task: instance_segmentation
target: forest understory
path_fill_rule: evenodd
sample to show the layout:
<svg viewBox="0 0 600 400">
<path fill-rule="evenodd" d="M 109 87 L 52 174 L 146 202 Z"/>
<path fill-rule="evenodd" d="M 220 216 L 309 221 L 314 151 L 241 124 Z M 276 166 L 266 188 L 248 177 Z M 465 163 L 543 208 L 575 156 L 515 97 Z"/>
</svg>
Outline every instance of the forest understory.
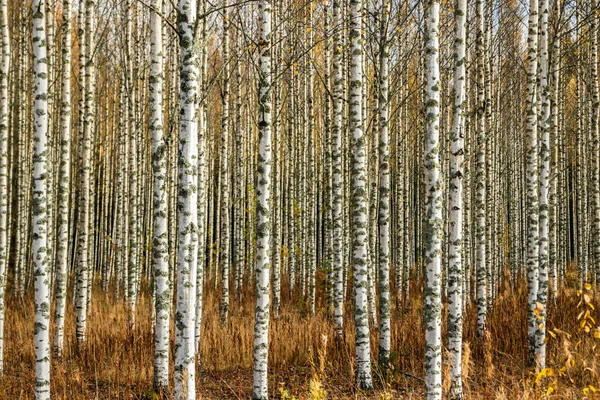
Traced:
<svg viewBox="0 0 600 400">
<path fill-rule="evenodd" d="M 477 337 L 477 306 L 469 303 L 464 318 L 463 379 L 466 399 L 576 399 L 597 397 L 593 389 L 600 388 L 596 330 L 585 332 L 585 310 L 590 310 L 589 317 L 594 317 L 600 303 L 592 290 L 576 291 L 576 267 L 572 266 L 557 301 L 548 301 L 548 366 L 542 373 L 534 374 L 527 362 L 527 315 L 522 312 L 528 301 L 524 276 L 513 290 L 503 286 L 488 316 L 488 333 L 483 343 Z M 374 366 L 374 392 L 357 392 L 354 388 L 355 361 L 354 346 L 354 327 L 350 318 L 345 326 L 343 339 L 338 342 L 326 308 L 326 298 L 319 296 L 317 315 L 311 316 L 299 296 L 291 296 L 286 281 L 282 288 L 282 307 L 280 317 L 273 319 L 270 327 L 269 372 L 270 397 L 277 399 L 423 399 L 424 331 L 422 313 L 422 282 L 418 280 L 412 283 L 410 299 L 392 308 L 392 370 L 385 376 Z M 52 358 L 54 399 L 165 399 L 153 391 L 153 329 L 148 285 L 144 281 L 134 329 L 130 329 L 126 309 L 123 302 L 103 293 L 98 281 L 89 318 L 89 339 L 81 352 L 75 341 L 75 312 L 67 312 L 64 358 Z M 248 399 L 252 388 L 252 355 L 254 294 L 249 289 L 232 299 L 231 317 L 225 326 L 219 321 L 219 288 L 205 287 L 206 310 L 203 322 L 200 357 L 196 386 L 200 399 Z M 31 399 L 34 392 L 34 348 L 30 336 L 33 329 L 33 296 L 26 296 L 22 302 L 9 294 L 5 334 L 6 348 L 4 377 L 0 379 L 0 400 Z M 371 342 L 373 360 L 377 360 L 378 334 L 372 327 Z M 447 383 L 449 371 L 445 365 L 443 374 Z M 322 287 L 324 276 L 317 276 Z M 445 344 L 446 325 L 444 321 L 443 332 Z"/>
</svg>

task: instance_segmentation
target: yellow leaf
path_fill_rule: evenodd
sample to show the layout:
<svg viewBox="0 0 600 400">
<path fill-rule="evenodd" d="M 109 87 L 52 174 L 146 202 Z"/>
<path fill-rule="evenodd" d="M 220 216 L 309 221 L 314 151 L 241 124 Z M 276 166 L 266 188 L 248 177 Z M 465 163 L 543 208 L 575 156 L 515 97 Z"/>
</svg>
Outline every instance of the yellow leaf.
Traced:
<svg viewBox="0 0 600 400">
<path fill-rule="evenodd" d="M 600 331 L 597 329 L 595 329 L 593 334 L 594 338 L 599 339 L 600 339 Z"/>
<path fill-rule="evenodd" d="M 549 332 L 548 330 L 548 334 L 553 338 L 556 338 L 557 337 L 555 333 L 554 332 L 550 330 Z"/>
<path fill-rule="evenodd" d="M 586 283 L 584 287 L 585 290 L 590 290 L 592 287 L 593 286 L 589 283 Z"/>
<path fill-rule="evenodd" d="M 585 302 L 588 303 L 592 300 L 591 299 L 589 295 L 588 294 L 584 294 L 583 297 Z"/>
<path fill-rule="evenodd" d="M 554 392 L 554 388 L 551 386 L 549 386 L 547 390 L 546 395 L 548 396 Z"/>
<path fill-rule="evenodd" d="M 548 370 L 547 368 L 543 368 L 537 375 L 535 381 L 537 384 L 540 380 L 540 379 L 546 376 L 547 376 L 547 372 Z"/>
</svg>

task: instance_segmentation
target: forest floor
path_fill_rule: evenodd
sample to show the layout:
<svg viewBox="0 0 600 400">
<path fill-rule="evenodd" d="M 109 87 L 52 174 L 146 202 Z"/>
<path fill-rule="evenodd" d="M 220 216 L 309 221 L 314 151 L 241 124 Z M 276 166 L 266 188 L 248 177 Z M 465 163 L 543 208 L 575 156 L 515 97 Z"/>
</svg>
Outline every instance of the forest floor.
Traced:
<svg viewBox="0 0 600 400">
<path fill-rule="evenodd" d="M 466 399 L 568 399 L 593 398 L 600 389 L 597 340 L 595 317 L 598 300 L 589 289 L 585 297 L 572 288 L 564 288 L 555 303 L 551 302 L 548 309 L 548 368 L 537 375 L 527 366 L 526 286 L 523 282 L 514 290 L 502 287 L 488 315 L 488 333 L 484 339 L 478 339 L 476 332 L 476 306 L 469 306 L 465 316 L 463 370 Z M 307 315 L 305 305 L 284 296 L 281 316 L 271 320 L 269 370 L 271 396 L 277 399 L 419 399 L 423 397 L 423 366 L 424 338 L 421 297 L 418 281 L 413 288 L 410 302 L 394 308 L 392 316 L 392 369 L 386 376 L 374 370 L 376 391 L 369 393 L 359 393 L 353 390 L 354 358 L 354 336 L 349 307 L 346 312 L 345 339 L 336 342 L 332 325 L 325 312 L 325 298 L 319 298 L 319 312 L 314 316 Z M 52 358 L 52 399 L 159 399 L 152 391 L 153 351 L 150 298 L 143 289 L 137 310 L 135 327 L 130 330 L 122 300 L 106 296 L 96 287 L 88 320 L 88 339 L 83 349 L 76 346 L 74 311 L 71 303 L 66 319 L 65 352 L 62 359 Z M 199 368 L 197 376 L 198 399 L 248 399 L 252 388 L 253 298 L 250 289 L 232 300 L 229 322 L 224 325 L 219 322 L 218 290 L 206 290 Z M 5 374 L 0 380 L 0 400 L 32 399 L 34 383 L 33 318 L 33 290 L 23 302 L 8 295 L 5 328 Z M 378 332 L 372 328 L 372 359 L 377 360 Z M 443 367 L 445 392 L 449 381 L 449 369 Z"/>
</svg>

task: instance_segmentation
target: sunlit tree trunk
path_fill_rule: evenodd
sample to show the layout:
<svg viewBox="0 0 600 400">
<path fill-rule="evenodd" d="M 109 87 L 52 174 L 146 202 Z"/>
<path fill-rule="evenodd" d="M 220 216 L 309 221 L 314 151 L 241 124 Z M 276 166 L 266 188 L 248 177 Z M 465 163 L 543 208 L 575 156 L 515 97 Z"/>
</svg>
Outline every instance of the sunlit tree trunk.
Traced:
<svg viewBox="0 0 600 400">
<path fill-rule="evenodd" d="M 258 169 L 256 192 L 256 249 L 256 298 L 254 336 L 254 369 L 252 399 L 257 400 L 268 400 L 268 377 L 267 377 L 270 306 L 270 247 L 271 225 L 270 195 L 271 191 L 271 158 L 272 154 L 271 143 L 271 44 L 271 21 L 272 5 L 270 0 L 261 0 L 259 4 L 259 33 L 258 48 L 259 52 L 258 71 L 258 126 L 259 130 Z"/>
<path fill-rule="evenodd" d="M 454 63 L 454 91 L 452 131 L 450 135 L 449 204 L 449 266 L 448 289 L 448 348 L 450 353 L 451 383 L 449 398 L 459 400 L 463 398 L 462 383 L 462 344 L 463 322 L 463 279 L 464 275 L 463 258 L 463 200 L 464 148 L 464 118 L 466 70 L 466 40 L 467 18 L 467 0 L 456 0 L 454 12 L 455 24 Z"/>
<path fill-rule="evenodd" d="M 475 192 L 475 212 L 476 266 L 476 293 L 478 312 L 477 327 L 478 335 L 482 338 L 486 328 L 487 306 L 487 295 L 486 238 L 486 149 L 485 99 L 484 62 L 484 23 L 483 0 L 476 0 L 476 71 L 477 76 L 476 101 L 476 157 Z"/>
<path fill-rule="evenodd" d="M 201 99 L 198 114 L 198 177 L 197 181 L 198 201 L 198 261 L 196 285 L 195 345 L 196 355 L 199 356 L 200 343 L 203 309 L 204 285 L 205 279 L 206 247 L 207 229 L 206 214 L 206 201 L 208 188 L 206 183 L 207 169 L 206 141 L 207 133 L 207 104 L 206 99 L 203 94 L 206 93 L 207 67 L 207 22 L 204 16 L 201 22 L 201 35 L 199 39 L 200 50 L 200 69 L 199 90 Z M 203 14 L 206 12 L 207 0 L 201 0 L 201 4 L 198 7 L 199 13 Z"/>
<path fill-rule="evenodd" d="M 61 358 L 64 344 L 64 326 L 67 288 L 67 264 L 68 258 L 67 253 L 69 242 L 69 207 L 71 160 L 71 88 L 70 84 L 71 74 L 71 15 L 72 9 L 71 0 L 63 0 L 62 53 L 62 73 L 61 80 L 62 88 L 60 138 L 60 167 L 58 201 L 57 236 L 56 245 L 57 249 L 56 260 L 56 283 L 55 296 L 56 300 L 55 315 L 54 350 L 56 356 Z"/>
<path fill-rule="evenodd" d="M 368 299 L 368 236 L 369 222 L 368 215 L 367 150 L 367 137 L 363 131 L 362 108 L 362 87 L 364 83 L 363 70 L 363 53 L 361 40 L 362 22 L 362 0 L 350 0 L 349 16 L 350 20 L 349 38 L 350 42 L 350 75 L 349 126 L 351 145 L 351 192 L 352 214 L 352 250 L 354 285 L 354 311 L 356 343 L 356 386 L 361 389 L 372 389 L 373 385 L 371 372 L 370 341 Z"/>
<path fill-rule="evenodd" d="M 228 8 L 229 4 L 229 0 L 223 0 L 223 39 L 222 43 L 223 59 L 222 107 L 221 112 L 221 147 L 219 155 L 220 161 L 220 187 L 221 199 L 220 203 L 221 211 L 220 215 L 221 219 L 221 237 L 220 244 L 221 278 L 222 292 L 220 314 L 221 322 L 226 323 L 228 319 L 229 311 L 229 291 L 230 257 L 229 253 L 230 245 L 230 193 L 229 144 L 230 127 L 229 114 L 230 84 L 229 51 L 229 25 L 230 25 Z"/>
<path fill-rule="evenodd" d="M 10 68 L 10 45 L 8 25 L 8 0 L 2 0 L 0 3 L 0 376 L 3 376 L 4 366 L 4 330 L 5 308 L 5 296 L 10 238 L 8 234 L 9 209 L 8 187 L 9 165 L 8 166 L 9 156 L 8 140 L 9 132 L 9 111 L 8 76 Z"/>
<path fill-rule="evenodd" d="M 378 212 L 379 242 L 379 332 L 380 336 L 379 351 L 379 364 L 385 370 L 388 366 L 390 355 L 391 340 L 390 335 L 390 282 L 389 278 L 390 270 L 390 193 L 391 189 L 390 180 L 390 161 L 389 108 L 390 104 L 389 83 L 389 49 L 388 30 L 390 3 L 385 0 L 381 7 L 380 15 L 381 23 L 380 29 L 379 88 L 379 206 Z"/>
<path fill-rule="evenodd" d="M 538 47 L 538 0 L 529 0 L 529 16 L 527 62 L 527 104 L 526 151 L 526 193 L 527 245 L 527 271 L 528 293 L 528 330 L 530 363 L 535 363 L 535 335 L 537 323 L 536 306 L 539 278 L 538 260 L 539 252 L 539 233 L 538 214 L 539 210 L 538 197 L 538 143 L 537 120 L 538 116 L 536 91 L 538 59 L 537 55 Z"/>
<path fill-rule="evenodd" d="M 440 103 L 439 50 L 438 28 L 439 18 L 439 3 L 435 0 L 429 0 L 427 4 L 426 15 L 425 58 L 426 76 L 425 105 L 426 109 L 425 130 L 424 169 L 426 218 L 425 237 L 425 273 L 423 314 L 425 329 L 425 377 L 426 399 L 431 400 L 442 398 L 442 340 L 441 336 L 442 316 L 441 281 L 441 258 L 443 229 L 442 214 L 442 181 L 440 175 L 440 157 L 439 150 L 440 146 L 439 127 Z"/>
<path fill-rule="evenodd" d="M 177 282 L 177 296 L 175 320 L 175 399 L 192 400 L 196 398 L 195 387 L 195 309 L 197 262 L 197 214 L 198 132 L 197 108 L 198 94 L 198 70 L 197 53 L 194 47 L 194 29 L 196 21 L 196 0 L 178 0 L 178 29 L 180 48 L 180 109 L 177 202 L 178 224 L 178 240 L 177 261 L 178 265 Z"/>
<path fill-rule="evenodd" d="M 332 137 L 332 262 L 334 293 L 334 317 L 336 334 L 341 337 L 343 333 L 343 318 L 344 292 L 343 255 L 342 242 L 344 241 L 343 234 L 342 191 L 343 176 L 342 155 L 342 124 L 344 100 L 342 59 L 344 46 L 343 39 L 343 17 L 341 0 L 333 0 L 333 25 L 335 30 L 334 38 L 333 73 L 333 114 Z"/>
<path fill-rule="evenodd" d="M 539 7 L 541 11 L 539 41 L 539 77 L 541 92 L 540 126 L 541 130 L 539 137 L 539 214 L 539 259 L 538 263 L 539 279 L 536 306 L 537 313 L 535 338 L 536 344 L 535 357 L 537 368 L 544 368 L 546 363 L 546 345 L 545 340 L 546 306 L 548 287 L 548 267 L 549 255 L 548 251 L 549 233 L 549 191 L 550 169 L 550 134 L 549 130 L 550 116 L 550 101 L 548 83 L 548 21 L 549 9 L 548 0 L 542 0 Z"/>
<path fill-rule="evenodd" d="M 151 11 L 150 17 L 151 43 L 151 63 L 149 87 L 150 118 L 149 128 L 152 139 L 152 166 L 154 174 L 153 191 L 153 238 L 152 242 L 153 256 L 152 260 L 155 284 L 155 303 L 154 360 L 154 387 L 158 392 L 167 391 L 169 384 L 169 360 L 170 316 L 171 306 L 170 302 L 168 236 L 168 227 L 167 150 L 163 135 L 164 131 L 163 102 L 163 57 L 162 26 L 160 17 L 156 11 Z M 162 0 L 153 0 L 153 6 L 155 10 L 162 10 Z"/>
<path fill-rule="evenodd" d="M 593 238 L 591 245 L 591 251 L 595 260 L 594 271 L 596 275 L 596 283 L 600 283 L 600 131 L 599 127 L 600 121 L 600 92 L 598 80 L 598 20 L 597 0 L 591 0 L 591 16 L 589 20 L 589 31 L 591 48 L 590 61 L 591 95 L 591 136 L 592 174 L 591 181 L 593 186 L 592 207 L 591 214 Z"/>
<path fill-rule="evenodd" d="M 48 270 L 51 266 L 51 261 L 47 252 L 47 146 L 48 120 L 47 99 L 48 91 L 48 80 L 45 20 L 45 0 L 34 0 L 32 4 L 33 20 L 33 61 L 34 83 L 33 101 L 34 111 L 34 131 L 32 193 L 32 231 L 33 241 L 32 245 L 35 283 L 35 322 L 34 326 L 35 368 L 35 400 L 41 400 L 50 399 L 50 307 Z"/>
<path fill-rule="evenodd" d="M 89 263 L 90 215 L 90 194 L 92 159 L 91 139 L 94 114 L 94 106 L 92 88 L 92 78 L 93 70 L 91 45 L 92 41 L 92 24 L 95 4 L 93 0 L 86 0 L 85 7 L 80 7 L 80 11 L 85 9 L 85 28 L 83 32 L 85 39 L 84 55 L 85 73 L 85 85 L 83 89 L 85 95 L 83 129 L 81 148 L 80 182 L 78 243 L 78 285 L 76 305 L 77 313 L 77 325 L 76 334 L 78 343 L 82 344 L 87 338 L 86 330 L 87 326 L 88 298 L 89 272 L 90 267 Z"/>
<path fill-rule="evenodd" d="M 560 247 L 558 241 L 558 211 L 557 197 L 559 176 L 561 180 L 563 175 L 558 169 L 559 165 L 558 160 L 559 116 L 559 108 L 560 68 L 561 64 L 560 57 L 561 42 L 560 32 L 561 34 L 560 24 L 562 21 L 562 8 L 560 0 L 556 0 L 554 5 L 555 29 L 553 37 L 550 68 L 551 72 L 550 97 L 551 105 L 550 140 L 551 144 L 550 155 L 550 179 L 549 202 L 549 276 L 551 279 L 551 288 L 550 292 L 551 298 L 555 301 L 558 295 L 558 281 L 559 279 L 557 253 Z"/>
</svg>

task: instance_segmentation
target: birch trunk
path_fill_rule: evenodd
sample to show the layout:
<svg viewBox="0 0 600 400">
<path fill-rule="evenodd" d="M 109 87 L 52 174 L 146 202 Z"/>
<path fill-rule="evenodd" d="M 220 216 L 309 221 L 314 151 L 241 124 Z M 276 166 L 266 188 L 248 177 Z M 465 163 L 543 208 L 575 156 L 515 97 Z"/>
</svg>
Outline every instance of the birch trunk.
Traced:
<svg viewBox="0 0 600 400">
<path fill-rule="evenodd" d="M 363 74 L 362 25 L 362 0 L 350 0 L 350 27 L 349 31 L 350 49 L 350 75 L 349 124 L 352 151 L 351 160 L 351 202 L 353 207 L 352 216 L 352 253 L 354 280 L 354 296 L 355 308 L 354 312 L 356 343 L 356 386 L 361 389 L 373 389 L 371 370 L 370 342 L 368 299 L 368 236 L 369 222 L 368 215 L 367 156 L 367 138 L 363 130 L 362 107 L 363 98 L 362 89 L 364 79 Z"/>
<path fill-rule="evenodd" d="M 8 0 L 2 0 L 0 3 L 0 376 L 3 376 L 4 366 L 4 330 L 5 308 L 5 296 L 10 237 L 8 234 L 9 224 L 9 200 L 8 196 L 9 154 L 8 144 L 9 134 L 9 113 L 8 76 L 10 68 L 10 45 L 8 25 Z"/>
<path fill-rule="evenodd" d="M 536 304 L 538 292 L 539 272 L 539 247 L 538 214 L 539 210 L 538 197 L 538 158 L 537 99 L 536 92 L 538 59 L 537 55 L 538 43 L 538 0 L 529 0 L 529 17 L 527 63 L 527 93 L 526 160 L 526 187 L 527 235 L 527 271 L 528 293 L 528 330 L 530 362 L 535 363 L 535 335 L 537 323 Z"/>
<path fill-rule="evenodd" d="M 71 144 L 71 89 L 70 85 L 71 71 L 71 15 L 72 9 L 71 0 L 63 0 L 63 20 L 62 69 L 61 81 L 62 85 L 61 120 L 60 131 L 61 139 L 60 156 L 61 154 L 58 200 L 57 239 L 56 245 L 57 249 L 56 264 L 56 295 L 54 349 L 55 355 L 61 358 L 64 344 L 64 328 L 67 282 L 67 265 L 68 257 L 67 253 L 69 241 L 69 206 L 71 158 L 70 150 Z"/>
<path fill-rule="evenodd" d="M 45 0 L 34 0 L 32 4 L 33 20 L 33 36 L 34 106 L 34 131 L 32 193 L 32 245 L 35 286 L 35 322 L 34 326 L 35 368 L 35 400 L 41 400 L 50 399 L 50 341 L 49 337 L 50 327 L 50 306 L 48 270 L 51 264 L 47 250 L 47 152 L 48 118 L 47 100 L 48 90 L 48 79 L 45 18 Z"/>
<path fill-rule="evenodd" d="M 343 179 L 342 172 L 342 122 L 344 102 L 343 77 L 343 51 L 344 47 L 343 38 L 343 20 L 341 0 L 333 0 L 333 23 L 335 31 L 334 37 L 333 74 L 333 94 L 334 98 L 333 111 L 332 140 L 332 261 L 334 292 L 334 314 L 336 335 L 341 338 L 343 334 L 344 277 L 343 270 L 343 250 L 342 246 L 343 238 L 342 188 Z"/>
<path fill-rule="evenodd" d="M 164 130 L 162 105 L 163 101 L 163 58 L 162 25 L 160 17 L 156 11 L 151 11 L 150 17 L 151 43 L 151 64 L 149 86 L 149 98 L 150 114 L 149 129 L 152 139 L 152 166 L 154 174 L 153 191 L 153 239 L 152 243 L 153 255 L 152 260 L 154 275 L 155 294 L 154 369 L 154 388 L 159 392 L 168 390 L 169 382 L 169 358 L 170 318 L 171 305 L 169 301 L 171 297 L 169 283 L 168 221 L 167 160 L 167 149 L 163 136 Z M 162 0 L 153 0 L 153 10 L 162 10 Z"/>
<path fill-rule="evenodd" d="M 256 400 L 268 400 L 268 379 L 267 375 L 270 307 L 270 247 L 271 225 L 270 195 L 271 191 L 271 118 L 271 29 L 272 5 L 270 0 L 261 0 L 259 4 L 259 38 L 258 45 L 259 55 L 258 72 L 259 76 L 258 89 L 259 108 L 258 113 L 259 142 L 258 155 L 258 171 L 256 193 L 256 298 L 254 336 L 254 369 L 252 398 Z"/>
<path fill-rule="evenodd" d="M 389 2 L 384 0 L 380 14 L 381 23 L 380 32 L 380 47 L 379 116 L 379 212 L 378 218 L 379 232 L 379 330 L 380 337 L 379 350 L 379 366 L 386 371 L 389 362 L 391 342 L 390 333 L 390 283 L 389 279 L 390 269 L 390 167 L 389 106 L 390 102 L 389 85 L 389 51 L 388 28 L 390 8 Z"/>
<path fill-rule="evenodd" d="M 550 101 L 548 85 L 548 0 L 542 0 L 540 4 L 541 16 L 540 20 L 541 24 L 539 36 L 539 69 L 542 105 L 540 115 L 540 126 L 541 130 L 539 148 L 539 257 L 538 261 L 539 277 L 536 308 L 538 314 L 535 323 L 536 328 L 535 335 L 535 357 L 537 368 L 545 368 L 546 360 L 545 325 L 546 321 L 546 305 L 548 288 L 549 234 L 549 190 L 550 168 L 550 134 L 549 130 L 550 114 Z"/>
<path fill-rule="evenodd" d="M 465 66 L 466 54 L 467 4 L 467 0 L 456 0 L 454 16 L 455 20 L 454 75 L 454 91 L 453 116 L 450 151 L 449 188 L 449 266 L 448 289 L 448 347 L 450 354 L 451 384 L 449 398 L 456 400 L 463 399 L 462 384 L 462 368 L 463 296 L 463 200 L 464 146 L 464 117 L 466 70 Z"/>
<path fill-rule="evenodd" d="M 178 0 L 178 28 L 180 48 L 180 111 L 177 201 L 178 217 L 178 240 L 177 261 L 178 265 L 177 284 L 177 296 L 175 320 L 176 333 L 175 342 L 175 399 L 195 400 L 196 396 L 195 389 L 195 307 L 197 261 L 197 196 L 198 122 L 197 118 L 198 80 L 198 72 L 197 53 L 194 47 L 194 29 L 196 21 L 196 0 Z"/>
<path fill-rule="evenodd" d="M 442 213 L 442 183 L 440 175 L 440 157 L 439 150 L 440 146 L 439 127 L 440 103 L 439 46 L 438 32 L 439 16 L 439 3 L 435 0 L 428 0 L 426 15 L 425 58 L 426 65 L 425 98 L 426 115 L 425 122 L 425 130 L 424 169 L 426 218 L 425 235 L 425 270 L 423 315 L 425 328 L 425 376 L 426 398 L 432 400 L 442 398 L 442 340 L 441 336 L 442 316 L 441 281 L 441 257 L 443 230 Z"/>
</svg>

